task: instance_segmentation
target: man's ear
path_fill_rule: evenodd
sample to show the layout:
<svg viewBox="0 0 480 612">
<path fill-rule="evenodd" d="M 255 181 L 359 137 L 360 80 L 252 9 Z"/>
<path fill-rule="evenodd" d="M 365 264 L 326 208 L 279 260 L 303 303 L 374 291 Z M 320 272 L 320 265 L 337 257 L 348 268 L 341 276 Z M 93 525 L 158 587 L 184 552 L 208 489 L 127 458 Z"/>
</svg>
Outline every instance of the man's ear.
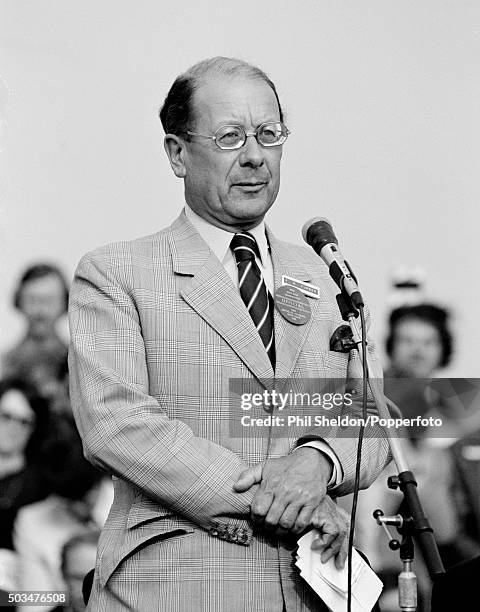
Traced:
<svg viewBox="0 0 480 612">
<path fill-rule="evenodd" d="M 173 134 L 166 134 L 164 141 L 164 147 L 175 175 L 180 178 L 184 178 L 186 174 L 186 170 L 184 162 L 185 144 L 181 138 Z"/>
</svg>

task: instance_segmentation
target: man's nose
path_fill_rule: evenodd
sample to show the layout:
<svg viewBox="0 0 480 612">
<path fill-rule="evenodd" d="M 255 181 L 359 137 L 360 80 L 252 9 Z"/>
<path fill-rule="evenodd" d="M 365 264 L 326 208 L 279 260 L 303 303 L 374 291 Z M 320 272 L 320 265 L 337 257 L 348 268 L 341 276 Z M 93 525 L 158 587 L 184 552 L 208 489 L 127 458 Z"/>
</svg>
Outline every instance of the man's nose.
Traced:
<svg viewBox="0 0 480 612">
<path fill-rule="evenodd" d="M 257 141 L 255 135 L 250 135 L 246 137 L 246 141 L 241 150 L 239 161 L 241 166 L 260 167 L 264 162 L 264 148 Z"/>
</svg>

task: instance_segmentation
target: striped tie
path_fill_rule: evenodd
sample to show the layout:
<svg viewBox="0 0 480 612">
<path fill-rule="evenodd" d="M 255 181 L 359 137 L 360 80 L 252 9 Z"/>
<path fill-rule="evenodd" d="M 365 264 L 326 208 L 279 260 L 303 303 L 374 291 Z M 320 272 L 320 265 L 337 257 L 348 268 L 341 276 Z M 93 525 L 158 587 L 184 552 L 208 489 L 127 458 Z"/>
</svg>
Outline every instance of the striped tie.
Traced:
<svg viewBox="0 0 480 612">
<path fill-rule="evenodd" d="M 273 320 L 273 299 L 267 289 L 255 257 L 260 258 L 260 253 L 255 238 L 247 232 L 242 232 L 234 235 L 230 245 L 237 262 L 240 294 L 250 314 L 265 347 L 273 367 L 275 369 L 275 350 Z"/>
</svg>

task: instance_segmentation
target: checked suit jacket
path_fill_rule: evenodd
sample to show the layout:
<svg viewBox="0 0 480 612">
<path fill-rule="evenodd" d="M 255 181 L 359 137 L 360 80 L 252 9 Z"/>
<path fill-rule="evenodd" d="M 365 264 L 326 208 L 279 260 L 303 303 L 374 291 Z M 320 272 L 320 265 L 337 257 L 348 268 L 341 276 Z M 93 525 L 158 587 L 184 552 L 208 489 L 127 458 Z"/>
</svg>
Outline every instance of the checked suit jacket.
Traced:
<svg viewBox="0 0 480 612">
<path fill-rule="evenodd" d="M 300 386 L 306 377 L 341 378 L 353 386 L 362 374 L 358 356 L 329 350 L 329 339 L 342 322 L 334 297 L 337 290 L 317 256 L 305 248 L 278 241 L 267 228 L 276 287 L 280 287 L 282 273 L 320 287 L 320 299 L 308 299 L 313 314 L 305 325 L 292 325 L 275 310 L 276 374 L 235 284 L 183 213 L 171 226 L 151 236 L 103 247 L 81 258 L 71 292 L 70 315 L 71 340 L 70 369 L 72 404 L 87 458 L 113 475 L 115 498 L 100 539 L 89 611 L 241 612 L 300 612 L 323 609 L 323 604 L 300 577 L 294 565 L 295 543 L 255 529 L 248 518 L 254 490 L 236 494 L 232 487 L 241 471 L 268 458 L 286 455 L 296 447 L 299 436 L 292 437 L 240 436 L 230 435 L 229 379 L 244 379 L 261 393 L 275 377 Z M 357 440 L 333 436 L 326 439 L 343 465 L 343 480 L 329 492 L 333 496 L 348 494 L 353 488 Z M 361 467 L 361 487 L 367 487 L 385 466 L 388 453 L 385 437 L 366 436 Z M 305 439 L 319 435 L 304 428 Z M 372 343 L 368 345 L 372 360 L 376 360 Z"/>
</svg>

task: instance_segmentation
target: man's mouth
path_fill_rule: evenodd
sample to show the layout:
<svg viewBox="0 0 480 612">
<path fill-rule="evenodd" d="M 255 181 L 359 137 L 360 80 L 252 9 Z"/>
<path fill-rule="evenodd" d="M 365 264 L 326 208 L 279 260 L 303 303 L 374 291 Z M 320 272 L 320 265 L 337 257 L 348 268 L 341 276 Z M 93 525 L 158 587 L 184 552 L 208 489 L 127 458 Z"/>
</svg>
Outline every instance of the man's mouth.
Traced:
<svg viewBox="0 0 480 612">
<path fill-rule="evenodd" d="M 235 183 L 234 183 L 233 187 L 237 187 L 244 191 L 250 192 L 254 192 L 258 191 L 263 188 L 266 184 L 266 182 L 260 181 L 243 181 Z"/>
</svg>

